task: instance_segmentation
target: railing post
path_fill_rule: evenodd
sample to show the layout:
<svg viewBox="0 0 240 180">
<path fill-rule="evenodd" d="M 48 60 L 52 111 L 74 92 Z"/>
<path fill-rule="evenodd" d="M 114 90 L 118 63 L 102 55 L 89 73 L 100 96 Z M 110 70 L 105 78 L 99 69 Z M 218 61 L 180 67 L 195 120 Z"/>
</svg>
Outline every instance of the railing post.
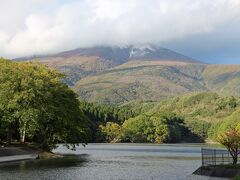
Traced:
<svg viewBox="0 0 240 180">
<path fill-rule="evenodd" d="M 228 151 L 228 163 L 230 163 L 229 153 L 230 154 Z"/>
<path fill-rule="evenodd" d="M 222 162 L 224 165 L 224 153 L 222 153 Z"/>
<path fill-rule="evenodd" d="M 216 167 L 216 149 L 214 149 L 214 163 Z"/>
</svg>

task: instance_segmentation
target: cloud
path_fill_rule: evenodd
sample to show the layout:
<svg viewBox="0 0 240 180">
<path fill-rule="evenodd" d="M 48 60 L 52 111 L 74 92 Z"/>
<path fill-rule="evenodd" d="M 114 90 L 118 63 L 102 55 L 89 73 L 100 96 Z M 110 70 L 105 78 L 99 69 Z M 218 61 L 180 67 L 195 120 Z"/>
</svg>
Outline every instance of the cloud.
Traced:
<svg viewBox="0 0 240 180">
<path fill-rule="evenodd" d="M 144 43 L 156 43 L 162 45 L 168 45 L 181 50 L 180 46 L 183 44 L 187 47 L 186 42 L 190 42 L 194 43 L 193 39 L 200 41 L 197 37 L 209 38 L 213 37 L 212 42 L 206 45 L 211 49 L 206 49 L 204 44 L 194 45 L 200 50 L 192 49 L 192 52 L 196 52 L 195 55 L 209 50 L 213 52 L 221 46 L 228 45 L 225 43 L 232 43 L 233 37 L 238 36 L 240 19 L 240 0 L 234 0 L 151 0 L 70 0 L 66 1 L 54 0 L 12 0 L 11 3 L 7 0 L 1 0 L 0 5 L 0 56 L 15 57 L 36 54 L 46 54 L 74 48 L 98 45 L 120 45 Z M 174 42 L 179 45 L 178 47 L 174 46 Z M 228 30 L 225 25 L 233 29 Z M 231 34 L 226 34 L 227 29 Z M 187 51 L 183 47 L 182 51 Z M 217 40 L 218 44 L 213 42 Z M 215 33 L 217 36 L 212 37 Z M 222 43 L 220 46 L 219 41 Z"/>
</svg>

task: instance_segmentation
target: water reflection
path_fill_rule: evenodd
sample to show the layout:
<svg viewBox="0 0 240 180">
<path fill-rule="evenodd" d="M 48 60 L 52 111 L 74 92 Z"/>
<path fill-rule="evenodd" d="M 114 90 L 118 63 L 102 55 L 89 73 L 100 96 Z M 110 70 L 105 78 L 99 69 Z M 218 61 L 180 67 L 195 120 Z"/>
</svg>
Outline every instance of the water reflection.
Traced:
<svg viewBox="0 0 240 180">
<path fill-rule="evenodd" d="M 183 180 L 201 165 L 200 152 L 201 146 L 191 145 L 162 145 L 140 144 L 90 144 L 86 147 L 79 146 L 75 152 L 68 150 L 62 146 L 55 150 L 55 152 L 66 154 L 73 153 L 73 155 L 69 155 L 63 158 L 61 158 L 46 160 L 24 161 L 16 163 L 4 164 L 0 165 L 0 180 L 3 179 L 23 179 L 46 180 L 67 179 L 73 180 L 77 179 L 110 180 L 141 179 L 145 180 L 149 179 L 172 180 Z"/>
</svg>

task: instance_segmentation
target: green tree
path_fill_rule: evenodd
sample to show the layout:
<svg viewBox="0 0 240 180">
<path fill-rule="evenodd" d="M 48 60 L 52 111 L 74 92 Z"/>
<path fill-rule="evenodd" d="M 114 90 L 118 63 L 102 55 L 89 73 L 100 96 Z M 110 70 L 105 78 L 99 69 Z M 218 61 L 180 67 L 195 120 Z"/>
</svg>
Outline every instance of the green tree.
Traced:
<svg viewBox="0 0 240 180">
<path fill-rule="evenodd" d="M 1 122 L 1 130 L 2 130 L 1 134 L 5 137 L 7 137 L 7 142 L 10 143 L 13 135 L 17 127 L 16 128 L 18 122 L 14 115 L 14 108 L 17 106 L 11 101 L 13 97 L 14 92 L 17 88 L 16 87 L 18 83 L 17 81 L 18 77 L 16 71 L 17 73 L 17 71 L 13 63 L 9 61 L 4 59 L 0 59 L 0 102 Z"/>
<path fill-rule="evenodd" d="M 107 122 L 105 126 L 101 125 L 100 124 L 100 129 L 102 133 L 104 133 L 108 142 L 120 142 L 121 140 L 121 126 L 116 123 L 112 122 Z"/>
<path fill-rule="evenodd" d="M 153 130 L 151 121 L 149 121 L 149 117 L 144 114 L 142 115 L 140 115 L 134 118 L 131 118 L 125 121 L 122 126 L 123 130 L 122 129 L 123 135 L 123 137 L 124 141 L 137 142 L 148 142 L 152 140 L 149 136 L 151 133 L 152 135 L 151 131 Z"/>
<path fill-rule="evenodd" d="M 50 151 L 59 142 L 70 143 L 73 148 L 75 143 L 85 143 L 88 136 L 88 129 L 86 125 L 86 118 L 79 108 L 79 102 L 76 95 L 63 81 L 64 76 L 55 69 L 51 69 L 39 63 L 25 62 L 16 63 L 4 60 L 1 60 L 0 65 L 0 108 L 3 115 L 1 120 L 7 122 L 6 125 L 10 129 L 13 122 L 19 126 L 19 132 L 22 142 L 25 142 L 26 137 L 38 143 L 42 149 Z"/>
<path fill-rule="evenodd" d="M 137 142 L 151 142 L 158 143 L 177 142 L 181 140 L 184 128 L 183 127 L 183 119 L 182 119 L 174 114 L 170 113 L 158 113 L 160 114 L 155 114 L 150 116 L 145 114 L 140 115 L 134 118 L 131 118 L 125 121 L 122 126 L 122 136 L 124 141 Z"/>
<path fill-rule="evenodd" d="M 169 126 L 165 123 L 164 123 L 160 117 L 154 117 L 150 118 L 152 119 L 155 129 L 154 134 L 154 138 L 156 143 L 164 143 L 168 142 L 170 138 L 170 135 L 169 130 L 170 132 Z"/>
</svg>

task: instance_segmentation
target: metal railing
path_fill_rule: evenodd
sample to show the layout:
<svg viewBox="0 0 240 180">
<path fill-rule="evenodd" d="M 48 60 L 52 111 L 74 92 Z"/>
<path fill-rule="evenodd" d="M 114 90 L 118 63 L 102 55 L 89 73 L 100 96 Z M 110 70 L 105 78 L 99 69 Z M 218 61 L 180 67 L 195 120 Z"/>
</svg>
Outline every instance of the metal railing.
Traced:
<svg viewBox="0 0 240 180">
<path fill-rule="evenodd" d="M 230 154 L 227 150 L 223 149 L 213 149 L 207 148 L 203 148 L 201 149 L 202 159 L 202 166 L 211 166 L 216 165 L 231 164 L 233 162 L 232 158 Z"/>
</svg>

